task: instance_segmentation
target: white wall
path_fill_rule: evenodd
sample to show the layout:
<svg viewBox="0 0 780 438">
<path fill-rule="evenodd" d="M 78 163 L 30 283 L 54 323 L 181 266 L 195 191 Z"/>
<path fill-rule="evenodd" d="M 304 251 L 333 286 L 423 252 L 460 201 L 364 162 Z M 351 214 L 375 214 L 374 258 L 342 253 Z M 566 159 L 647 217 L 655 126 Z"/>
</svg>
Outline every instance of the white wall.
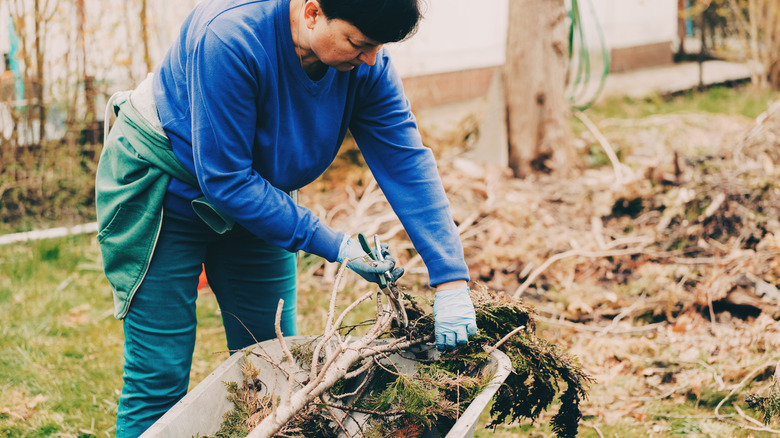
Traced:
<svg viewBox="0 0 780 438">
<path fill-rule="evenodd" d="M 388 46 L 393 60 L 402 76 L 414 76 L 500 65 L 504 63 L 507 22 L 508 0 L 427 0 L 427 10 L 416 34 L 406 41 Z"/>
<path fill-rule="evenodd" d="M 608 46 L 612 49 L 629 47 L 670 41 L 675 41 L 677 37 L 677 0 L 580 0 L 582 13 L 590 13 L 594 8 L 602 26 Z"/>
<path fill-rule="evenodd" d="M 504 63 L 508 4 L 509 0 L 425 0 L 426 10 L 417 34 L 405 42 L 388 45 L 394 61 L 402 76 L 415 76 L 500 65 Z M 607 44 L 611 49 L 676 40 L 677 0 L 579 0 L 583 14 L 591 14 L 595 10 L 605 34 Z M 140 48 L 137 35 L 128 35 L 126 26 L 121 15 L 110 11 L 122 11 L 127 2 L 116 0 L 86 0 L 87 8 L 89 54 L 92 62 L 97 65 L 89 71 L 116 84 L 129 83 L 144 76 L 142 71 L 129 72 L 127 67 L 118 66 L 116 45 L 130 37 L 133 66 L 141 61 Z M 178 31 L 179 24 L 199 0 L 167 0 L 149 2 L 153 59 L 159 60 Z M 7 7 L 0 1 L 0 52 L 7 51 Z M 60 25 L 71 22 L 73 17 L 63 16 Z M 57 72 L 59 68 L 53 66 L 48 72 Z M 57 46 L 57 41 L 49 41 L 50 45 Z M 50 53 L 57 52 L 55 47 Z"/>
<path fill-rule="evenodd" d="M 502 65 L 504 61 L 508 10 L 508 0 L 428 0 L 428 9 L 417 34 L 407 41 L 389 46 L 394 61 L 402 76 L 415 76 L 491 66 Z M 604 35 L 608 48 L 612 49 L 675 41 L 677 37 L 677 0 L 578 0 L 587 37 L 592 41 L 599 29 L 595 27 L 593 17 L 595 13 Z"/>
</svg>

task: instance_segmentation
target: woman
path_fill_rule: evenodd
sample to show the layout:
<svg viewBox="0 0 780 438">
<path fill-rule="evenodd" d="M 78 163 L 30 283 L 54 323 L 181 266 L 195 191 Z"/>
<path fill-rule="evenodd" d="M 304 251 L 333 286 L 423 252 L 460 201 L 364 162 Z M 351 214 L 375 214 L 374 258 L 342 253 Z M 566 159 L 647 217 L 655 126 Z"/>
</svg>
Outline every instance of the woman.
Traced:
<svg viewBox="0 0 780 438">
<path fill-rule="evenodd" d="M 279 299 L 285 299 L 281 329 L 287 336 L 296 334 L 295 251 L 302 250 L 335 262 L 348 261 L 348 266 L 370 282 L 389 271 L 395 279 L 402 274 L 391 259 L 373 263 L 355 240 L 327 226 L 289 195 L 315 179 L 331 164 L 348 129 L 355 138 L 368 165 L 428 268 L 430 284 L 436 287 L 434 307 L 436 347 L 451 350 L 477 332 L 474 310 L 469 295 L 467 266 L 431 151 L 423 146 L 400 80 L 382 46 L 411 36 L 420 19 L 419 0 L 206 0 L 194 8 L 158 69 L 135 90 L 111 98 L 116 117 L 98 166 L 97 194 L 99 234 L 105 269 L 114 293 L 117 318 L 122 319 L 125 333 L 123 388 L 118 410 L 117 437 L 138 436 L 186 393 L 195 339 L 195 298 L 202 263 L 221 308 L 229 349 L 237 349 L 274 336 L 273 317 Z"/>
</svg>

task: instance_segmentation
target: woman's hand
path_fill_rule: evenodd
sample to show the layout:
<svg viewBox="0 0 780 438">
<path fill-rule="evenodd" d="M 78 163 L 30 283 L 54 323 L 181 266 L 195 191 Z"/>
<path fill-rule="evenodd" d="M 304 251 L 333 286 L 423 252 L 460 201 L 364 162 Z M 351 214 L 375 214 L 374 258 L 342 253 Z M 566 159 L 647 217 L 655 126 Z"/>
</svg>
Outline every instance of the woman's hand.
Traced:
<svg viewBox="0 0 780 438">
<path fill-rule="evenodd" d="M 395 281 L 403 275 L 404 271 L 402 267 L 395 268 L 395 260 L 391 256 L 387 244 L 382 244 L 381 248 L 383 260 L 379 260 L 376 254 L 370 255 L 365 252 L 357 240 L 345 236 L 339 251 L 337 262 L 346 262 L 348 267 L 366 280 L 380 285 L 380 276 L 387 278 L 385 273 L 389 272 L 392 279 L 391 281 Z"/>
<path fill-rule="evenodd" d="M 475 311 L 469 293 L 469 288 L 465 281 L 442 284 L 437 286 L 433 308 L 435 332 L 435 344 L 439 351 L 451 350 L 468 342 L 468 335 L 476 335 L 477 329 Z M 452 283 L 462 284 L 462 287 L 451 289 Z"/>
</svg>

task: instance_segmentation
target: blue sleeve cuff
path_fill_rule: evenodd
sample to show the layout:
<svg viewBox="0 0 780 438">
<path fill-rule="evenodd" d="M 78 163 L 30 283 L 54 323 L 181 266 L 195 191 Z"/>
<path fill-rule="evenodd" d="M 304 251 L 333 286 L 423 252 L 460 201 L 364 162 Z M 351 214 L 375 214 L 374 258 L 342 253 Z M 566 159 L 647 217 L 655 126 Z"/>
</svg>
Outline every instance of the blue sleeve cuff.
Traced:
<svg viewBox="0 0 780 438">
<path fill-rule="evenodd" d="M 426 264 L 429 272 L 429 284 L 433 287 L 446 282 L 463 280 L 470 281 L 468 267 L 462 258 L 448 258 L 442 259 L 434 260 Z"/>
<path fill-rule="evenodd" d="M 349 236 L 345 235 L 339 247 L 338 255 L 336 261 L 338 263 L 342 263 L 345 257 L 346 257 L 347 247 L 348 244 L 350 239 Z"/>
<path fill-rule="evenodd" d="M 345 236 L 343 232 L 336 231 L 322 224 L 319 225 L 315 231 L 311 240 L 306 248 L 303 248 L 304 251 L 320 256 L 331 262 L 335 262 L 338 258 L 339 250 Z"/>
</svg>

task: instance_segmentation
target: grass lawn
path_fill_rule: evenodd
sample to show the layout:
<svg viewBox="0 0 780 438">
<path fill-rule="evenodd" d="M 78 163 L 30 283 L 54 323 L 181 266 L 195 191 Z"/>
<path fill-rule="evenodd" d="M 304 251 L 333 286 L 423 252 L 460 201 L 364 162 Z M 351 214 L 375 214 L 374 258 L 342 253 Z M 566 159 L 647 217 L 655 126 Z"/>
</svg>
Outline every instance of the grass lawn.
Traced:
<svg viewBox="0 0 780 438">
<path fill-rule="evenodd" d="M 4 246 L 0 255 L 0 385 L 0 437 L 38 437 L 51 436 L 74 437 L 113 436 L 117 402 L 122 383 L 122 325 L 113 317 L 111 293 L 99 260 L 99 250 L 94 235 L 89 235 Z M 198 301 L 198 337 L 192 373 L 192 387 L 227 357 L 221 321 L 213 295 L 204 295 Z"/>
<path fill-rule="evenodd" d="M 103 274 L 98 244 L 93 234 L 3 246 L 0 252 L 0 391 L 0 437 L 113 437 L 117 403 L 121 388 L 123 331 L 121 322 L 114 318 L 110 288 Z M 213 293 L 203 293 L 197 300 L 198 328 L 190 382 L 190 390 L 228 357 L 220 313 Z M 316 285 L 310 281 L 299 284 L 299 334 L 315 334 L 323 330 L 329 290 L 315 290 Z M 371 317 L 373 303 L 367 303 L 351 316 L 351 324 Z M 345 289 L 343 302 L 364 292 Z M 304 267 L 311 256 L 307 256 L 300 261 Z"/>
</svg>

